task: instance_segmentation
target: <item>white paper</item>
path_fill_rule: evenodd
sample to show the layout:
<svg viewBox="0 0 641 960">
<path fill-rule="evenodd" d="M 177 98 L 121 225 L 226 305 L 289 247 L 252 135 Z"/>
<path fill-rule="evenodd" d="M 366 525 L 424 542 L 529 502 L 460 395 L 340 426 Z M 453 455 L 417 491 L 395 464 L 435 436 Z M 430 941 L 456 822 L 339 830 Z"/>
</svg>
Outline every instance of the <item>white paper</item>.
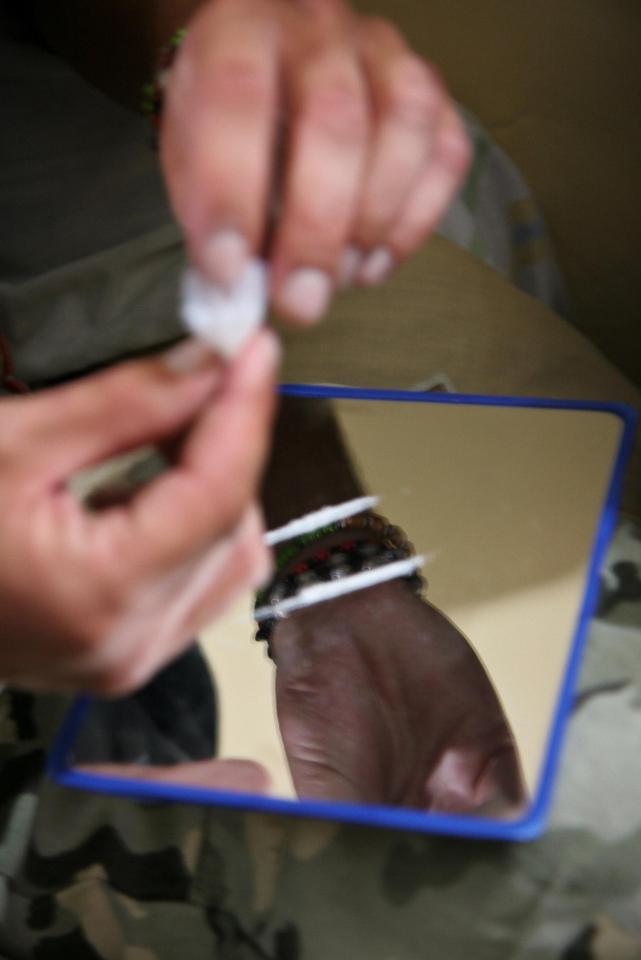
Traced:
<svg viewBox="0 0 641 960">
<path fill-rule="evenodd" d="M 230 288 L 223 288 L 212 283 L 193 267 L 187 268 L 183 275 L 181 290 L 181 319 L 192 334 L 206 343 L 227 360 L 237 355 L 251 335 L 264 321 L 267 311 L 268 294 L 266 265 L 258 259 L 251 259 L 238 279 Z"/>
</svg>

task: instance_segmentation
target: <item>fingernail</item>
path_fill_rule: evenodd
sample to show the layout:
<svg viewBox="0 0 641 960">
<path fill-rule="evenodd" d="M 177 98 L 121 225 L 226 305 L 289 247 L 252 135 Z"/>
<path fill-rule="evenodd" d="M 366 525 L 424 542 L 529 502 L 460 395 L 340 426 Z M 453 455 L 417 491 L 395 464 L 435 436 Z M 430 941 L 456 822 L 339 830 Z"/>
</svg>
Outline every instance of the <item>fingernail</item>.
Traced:
<svg viewBox="0 0 641 960">
<path fill-rule="evenodd" d="M 325 311 L 329 303 L 332 290 L 332 285 L 328 274 L 316 268 L 299 268 L 290 274 L 285 282 L 279 299 L 280 303 L 287 313 L 304 322 L 311 323 L 319 319 Z"/>
<path fill-rule="evenodd" d="M 345 289 L 351 286 L 364 261 L 364 255 L 360 250 L 352 246 L 348 246 L 343 252 L 339 261 L 338 276 L 338 282 L 341 289 Z"/>
<path fill-rule="evenodd" d="M 378 247 L 368 254 L 358 274 L 358 280 L 365 285 L 376 285 L 384 281 L 393 268 L 394 262 L 391 252 L 385 247 Z"/>
<path fill-rule="evenodd" d="M 208 367 L 213 367 L 215 362 L 214 354 L 210 348 L 198 340 L 190 338 L 182 341 L 161 355 L 161 359 L 165 366 L 173 373 L 182 376 L 193 374 Z"/>
<path fill-rule="evenodd" d="M 211 280 L 223 286 L 230 287 L 239 278 L 248 260 L 249 252 L 247 241 L 238 231 L 231 229 L 224 229 L 214 233 L 206 243 L 202 255 L 203 266 Z"/>
</svg>

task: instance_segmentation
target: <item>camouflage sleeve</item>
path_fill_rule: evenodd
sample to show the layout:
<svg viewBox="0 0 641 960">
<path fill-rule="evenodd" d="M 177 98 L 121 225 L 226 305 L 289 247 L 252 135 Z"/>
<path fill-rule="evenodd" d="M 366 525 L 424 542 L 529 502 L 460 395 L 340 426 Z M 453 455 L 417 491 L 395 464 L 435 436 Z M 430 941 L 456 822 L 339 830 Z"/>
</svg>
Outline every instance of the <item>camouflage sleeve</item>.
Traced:
<svg viewBox="0 0 641 960">
<path fill-rule="evenodd" d="M 188 806 L 136 803 L 65 790 L 43 780 L 42 765 L 50 731 L 54 730 L 66 705 L 64 700 L 5 691 L 1 700 L 2 797 L 0 809 L 0 955 L 5 957 L 82 958 L 270 960 L 324 960 L 328 957 L 409 960 L 426 957 L 533 960 L 633 960 L 641 957 L 641 833 L 639 744 L 641 740 L 641 536 L 634 524 L 620 525 L 603 572 L 599 616 L 594 622 L 571 721 L 550 828 L 539 841 L 528 844 L 490 843 L 413 835 Z"/>
</svg>

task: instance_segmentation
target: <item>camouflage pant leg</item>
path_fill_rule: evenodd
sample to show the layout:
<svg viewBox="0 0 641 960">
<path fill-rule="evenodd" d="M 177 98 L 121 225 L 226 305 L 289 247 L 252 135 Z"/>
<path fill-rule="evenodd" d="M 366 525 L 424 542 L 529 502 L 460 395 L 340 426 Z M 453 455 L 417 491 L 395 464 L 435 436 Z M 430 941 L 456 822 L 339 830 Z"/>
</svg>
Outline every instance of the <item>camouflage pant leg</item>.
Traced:
<svg viewBox="0 0 641 960">
<path fill-rule="evenodd" d="M 6 957 L 123 958 L 130 960 L 222 958 L 226 960 L 344 960 L 469 960 L 634 960 L 641 957 L 641 628 L 641 541 L 635 528 L 625 524 L 617 535 L 603 579 L 602 618 L 595 621 L 564 753 L 551 826 L 538 842 L 523 845 L 436 838 L 183 806 L 138 804 L 60 789 L 41 781 L 42 746 L 36 725 L 50 726 L 61 708 L 59 702 L 38 700 L 34 716 L 25 701 L 1 720 L 2 737 L 12 758 L 4 767 L 0 865 L 1 955 Z"/>
</svg>

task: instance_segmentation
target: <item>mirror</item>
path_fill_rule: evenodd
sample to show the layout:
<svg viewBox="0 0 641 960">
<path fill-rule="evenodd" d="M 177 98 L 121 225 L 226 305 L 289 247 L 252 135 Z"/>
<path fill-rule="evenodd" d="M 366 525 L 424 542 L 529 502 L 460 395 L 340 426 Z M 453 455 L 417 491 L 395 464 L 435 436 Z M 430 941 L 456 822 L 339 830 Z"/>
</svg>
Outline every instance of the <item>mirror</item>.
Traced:
<svg viewBox="0 0 641 960">
<path fill-rule="evenodd" d="M 214 802 L 225 802 L 225 791 L 285 800 L 311 814 L 346 816 L 346 803 L 412 811 L 426 818 L 440 813 L 506 822 L 522 821 L 541 791 L 555 730 L 563 722 L 560 700 L 581 617 L 588 577 L 595 574 L 594 544 L 626 425 L 616 410 L 400 394 L 378 394 L 327 388 L 294 388 L 284 400 L 264 497 L 270 528 L 311 510 L 364 493 L 378 494 L 377 519 L 363 513 L 313 540 L 280 544 L 281 568 L 260 604 L 328 579 L 394 560 L 414 550 L 426 556 L 422 583 L 415 578 L 398 579 L 307 608 L 272 622 L 269 640 L 255 640 L 254 596 L 241 596 L 223 618 L 204 631 L 197 646 L 132 698 L 89 704 L 65 760 L 100 787 L 100 776 L 210 788 Z"/>
</svg>

